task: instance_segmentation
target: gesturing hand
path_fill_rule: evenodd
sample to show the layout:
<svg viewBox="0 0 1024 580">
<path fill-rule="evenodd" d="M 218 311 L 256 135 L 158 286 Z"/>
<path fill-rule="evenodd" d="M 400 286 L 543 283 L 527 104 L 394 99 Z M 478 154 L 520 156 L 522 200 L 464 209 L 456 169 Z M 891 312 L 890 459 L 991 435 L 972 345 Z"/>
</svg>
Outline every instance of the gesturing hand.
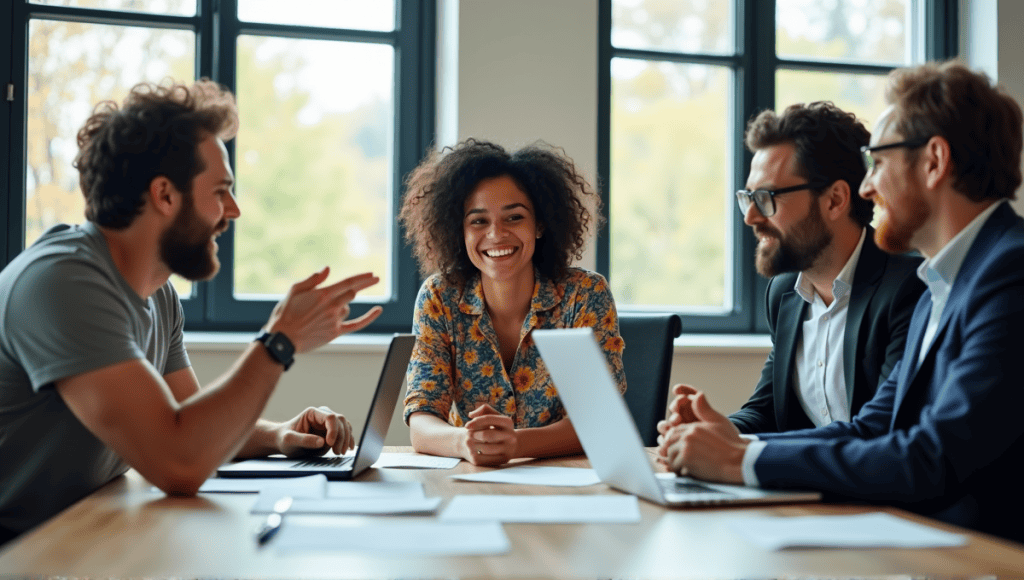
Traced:
<svg viewBox="0 0 1024 580">
<path fill-rule="evenodd" d="M 681 475 L 690 475 L 706 480 L 733 483 L 742 483 L 742 459 L 749 441 L 742 438 L 734 425 L 723 415 L 714 410 L 707 401 L 704 393 L 699 392 L 690 396 L 690 406 L 697 421 L 674 426 L 663 436 L 664 440 L 658 449 L 658 460 L 671 470 Z"/>
<path fill-rule="evenodd" d="M 290 457 L 309 454 L 322 455 L 331 449 L 337 454 L 342 454 L 354 447 L 352 427 L 345 417 L 332 411 L 327 407 L 323 406 L 318 408 L 310 407 L 287 423 L 283 423 L 278 429 L 277 438 L 278 451 Z"/>
<path fill-rule="evenodd" d="M 512 419 L 499 413 L 487 404 L 483 404 L 469 413 L 470 421 L 465 424 L 466 436 L 464 443 L 463 458 L 475 465 L 498 465 L 506 463 L 516 456 L 517 442 L 517 436 Z"/>
<path fill-rule="evenodd" d="M 293 343 L 297 353 L 308 352 L 344 334 L 364 328 L 379 316 L 382 310 L 378 305 L 355 320 L 345 320 L 350 313 L 349 304 L 359 291 L 377 283 L 380 279 L 371 273 L 365 273 L 350 277 L 328 286 L 317 288 L 328 277 L 330 270 L 326 268 L 293 285 L 286 296 L 276 305 L 266 327 L 273 332 L 283 332 Z"/>
</svg>

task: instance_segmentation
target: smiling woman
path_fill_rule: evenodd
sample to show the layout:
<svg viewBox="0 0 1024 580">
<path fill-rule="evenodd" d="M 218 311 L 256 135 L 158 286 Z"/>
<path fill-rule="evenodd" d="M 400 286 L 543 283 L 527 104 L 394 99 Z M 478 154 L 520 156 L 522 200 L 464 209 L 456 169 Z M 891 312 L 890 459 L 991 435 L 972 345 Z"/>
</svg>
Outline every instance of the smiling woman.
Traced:
<svg viewBox="0 0 1024 580">
<path fill-rule="evenodd" d="M 570 266 L 581 254 L 593 218 L 586 206 L 598 204 L 597 196 L 563 152 L 546 146 L 532 146 L 510 153 L 495 144 L 470 139 L 443 153 L 432 152 L 409 177 L 400 219 L 426 278 L 417 298 L 413 326 L 418 338 L 409 369 L 405 414 L 416 451 L 462 457 L 475 464 L 498 465 L 516 457 L 541 457 L 578 452 L 582 449 L 531 338 L 533 328 L 593 327 L 622 391 L 626 387 L 621 357 L 624 344 L 619 334 L 616 310 L 606 281 L 601 275 Z"/>
</svg>

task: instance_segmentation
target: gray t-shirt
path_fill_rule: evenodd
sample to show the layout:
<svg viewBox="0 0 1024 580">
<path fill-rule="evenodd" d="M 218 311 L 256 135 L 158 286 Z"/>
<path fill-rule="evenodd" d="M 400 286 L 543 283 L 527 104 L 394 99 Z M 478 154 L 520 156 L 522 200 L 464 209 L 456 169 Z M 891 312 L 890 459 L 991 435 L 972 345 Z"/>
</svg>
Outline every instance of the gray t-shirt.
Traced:
<svg viewBox="0 0 1024 580">
<path fill-rule="evenodd" d="M 55 381 L 129 360 L 147 359 L 162 376 L 190 366 L 183 342 L 183 313 L 177 295 L 169 282 L 145 301 L 130 287 L 113 262 L 105 238 L 96 226 L 88 221 L 81 226 L 55 225 L 0 272 L 0 536 L 21 533 L 50 517 L 128 469 L 126 463 L 85 428 L 64 403 L 54 387 Z"/>
</svg>

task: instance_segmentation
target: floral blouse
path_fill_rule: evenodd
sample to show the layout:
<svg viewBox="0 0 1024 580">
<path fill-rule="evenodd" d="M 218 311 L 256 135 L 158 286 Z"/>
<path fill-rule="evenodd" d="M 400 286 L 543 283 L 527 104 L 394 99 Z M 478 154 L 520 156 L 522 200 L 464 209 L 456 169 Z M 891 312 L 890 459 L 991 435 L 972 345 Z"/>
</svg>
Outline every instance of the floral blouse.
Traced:
<svg viewBox="0 0 1024 580">
<path fill-rule="evenodd" d="M 508 374 L 503 366 L 496 332 L 486 311 L 479 276 L 467 282 L 465 291 L 444 281 L 437 273 L 425 280 L 417 296 L 413 327 L 417 338 L 408 371 L 408 392 L 404 402 L 404 417 L 407 424 L 412 413 L 429 412 L 458 427 L 469 421 L 469 413 L 484 402 L 512 419 L 516 429 L 546 426 L 561 420 L 566 414 L 553 383 L 530 334 L 533 329 L 592 327 L 621 393 L 627 388 L 622 362 L 623 340 L 619 334 L 616 309 L 606 280 L 599 274 L 571 267 L 564 281 L 556 284 L 537 273 L 530 311 L 524 322 L 511 370 Z"/>
</svg>

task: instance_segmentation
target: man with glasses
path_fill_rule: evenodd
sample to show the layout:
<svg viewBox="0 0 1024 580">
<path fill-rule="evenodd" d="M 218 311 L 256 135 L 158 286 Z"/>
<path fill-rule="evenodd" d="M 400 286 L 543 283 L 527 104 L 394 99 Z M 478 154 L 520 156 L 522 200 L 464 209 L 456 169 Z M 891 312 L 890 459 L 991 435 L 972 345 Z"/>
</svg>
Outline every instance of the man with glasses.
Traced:
<svg viewBox="0 0 1024 580">
<path fill-rule="evenodd" d="M 766 310 L 773 346 L 752 397 L 730 419 L 742 433 L 779 432 L 825 425 L 835 421 L 848 421 L 872 396 L 896 363 L 902 351 L 912 310 L 924 287 L 913 273 L 920 259 L 883 253 L 873 243 L 872 203 L 857 196 L 864 172 L 859 149 L 868 143 L 869 131 L 852 115 L 827 102 L 792 105 L 779 114 L 762 111 L 747 127 L 745 144 L 754 153 L 746 189 L 736 192 L 739 209 L 757 237 L 756 270 L 770 279 L 766 296 Z M 675 413 L 661 428 L 683 421 L 683 417 Z M 676 386 L 677 395 L 687 391 L 687 386 Z"/>
<path fill-rule="evenodd" d="M 872 144 L 863 148 L 867 173 L 859 193 L 882 210 L 875 241 L 886 252 L 918 251 L 926 257 L 917 274 L 929 287 L 915 308 L 902 358 L 874 396 L 851 421 L 787 433 L 758 435 L 756 442 L 741 437 L 731 422 L 710 407 L 704 394 L 692 390 L 681 397 L 695 420 L 668 430 L 658 453 L 672 470 L 705 479 L 776 488 L 811 488 L 826 492 L 830 497 L 891 504 L 948 522 L 1024 542 L 1024 503 L 1018 475 L 1024 456 L 1024 425 L 1019 416 L 1024 404 L 1024 367 L 1021 363 L 1020 337 L 1024 324 L 1024 222 L 1007 203 L 1020 185 L 1023 117 L 1019 105 L 982 75 L 954 62 L 897 70 L 890 74 L 886 97 L 891 106 L 880 117 Z"/>
</svg>

